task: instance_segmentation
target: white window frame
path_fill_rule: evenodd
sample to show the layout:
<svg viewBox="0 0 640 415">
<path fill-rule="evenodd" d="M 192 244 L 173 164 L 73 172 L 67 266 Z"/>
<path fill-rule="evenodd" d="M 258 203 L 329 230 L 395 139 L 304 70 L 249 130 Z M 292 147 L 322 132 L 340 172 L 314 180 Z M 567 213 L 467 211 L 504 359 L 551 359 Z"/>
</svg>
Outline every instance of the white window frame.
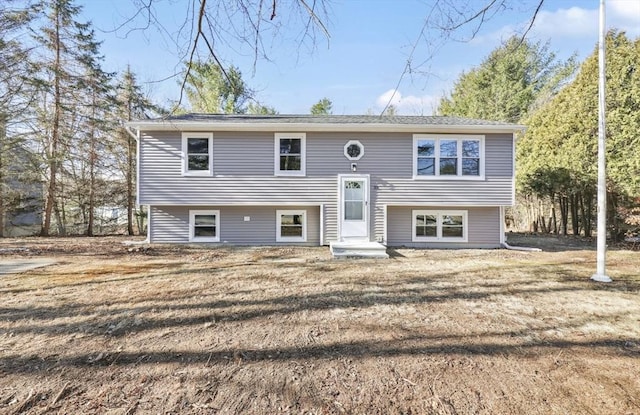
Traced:
<svg viewBox="0 0 640 415">
<path fill-rule="evenodd" d="M 362 143 L 358 140 L 350 140 L 345 144 L 344 149 L 344 154 L 347 159 L 353 161 L 357 161 L 361 159 L 363 157 L 364 153 L 364 147 Z M 360 147 L 360 154 L 356 157 L 351 157 L 348 153 L 348 148 L 352 145 L 356 145 Z"/>
<path fill-rule="evenodd" d="M 275 133 L 274 146 L 274 176 L 306 176 L 306 133 Z M 280 170 L 280 139 L 301 139 L 301 155 L 300 170 Z"/>
<path fill-rule="evenodd" d="M 307 242 L 307 210 L 276 210 L 276 242 Z M 298 237 L 282 236 L 281 233 L 282 219 L 281 221 L 283 215 L 302 215 L 302 236 Z"/>
<path fill-rule="evenodd" d="M 189 242 L 220 242 L 220 210 L 189 210 Z M 195 215 L 215 215 L 216 219 L 215 223 L 216 231 L 216 237 L 195 237 Z"/>
<path fill-rule="evenodd" d="M 182 132 L 182 172 L 183 176 L 213 176 L 213 133 L 197 132 Z M 209 161 L 207 170 L 189 170 L 188 161 L 188 138 L 204 138 L 208 139 L 208 151 Z"/>
<path fill-rule="evenodd" d="M 412 210 L 412 242 L 443 242 L 447 243 L 449 242 L 453 243 L 468 242 L 468 210 Z M 451 215 L 462 216 L 462 220 L 463 238 L 443 237 L 442 234 L 442 217 L 446 215 Z M 416 215 L 431 215 L 436 216 L 436 237 L 416 236 Z"/>
<path fill-rule="evenodd" d="M 427 134 L 413 134 L 413 149 L 412 153 L 413 157 L 413 178 L 420 180 L 485 180 L 485 135 L 449 135 Z M 478 140 L 480 144 L 480 156 L 479 175 L 462 175 L 462 142 L 467 140 Z M 458 142 L 457 147 L 457 175 L 440 175 L 440 140 L 445 140 L 449 141 L 454 140 Z M 435 141 L 434 167 L 435 171 L 434 175 L 418 175 L 418 151 L 417 146 L 419 140 L 431 140 Z"/>
</svg>

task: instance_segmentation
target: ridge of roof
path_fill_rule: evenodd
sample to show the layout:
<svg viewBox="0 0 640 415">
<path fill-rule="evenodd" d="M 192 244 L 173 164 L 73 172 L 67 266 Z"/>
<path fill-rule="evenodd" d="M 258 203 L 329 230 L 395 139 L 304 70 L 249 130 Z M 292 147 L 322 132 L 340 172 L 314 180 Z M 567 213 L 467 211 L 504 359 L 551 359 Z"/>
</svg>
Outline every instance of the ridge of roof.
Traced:
<svg viewBox="0 0 640 415">
<path fill-rule="evenodd" d="M 488 132 L 513 133 L 524 130 L 526 126 L 502 122 L 459 117 L 441 116 L 408 116 L 400 115 L 388 116 L 366 115 L 328 115 L 288 114 L 266 115 L 189 113 L 158 118 L 126 122 L 125 127 L 145 131 L 164 131 L 168 130 L 189 131 L 210 131 L 215 129 L 225 131 L 305 132 L 402 132 L 425 133 L 483 133 Z"/>
<path fill-rule="evenodd" d="M 445 125 L 509 125 L 514 126 L 514 124 L 504 122 L 453 116 L 413 116 L 395 115 L 391 116 L 367 115 L 321 115 L 299 114 L 256 115 L 244 114 L 223 114 L 201 113 L 190 113 L 145 120 L 143 122 L 207 122 L 222 123 L 226 122 L 243 123 L 301 123 L 324 124 L 413 124 L 422 125 L 426 124 Z"/>
</svg>

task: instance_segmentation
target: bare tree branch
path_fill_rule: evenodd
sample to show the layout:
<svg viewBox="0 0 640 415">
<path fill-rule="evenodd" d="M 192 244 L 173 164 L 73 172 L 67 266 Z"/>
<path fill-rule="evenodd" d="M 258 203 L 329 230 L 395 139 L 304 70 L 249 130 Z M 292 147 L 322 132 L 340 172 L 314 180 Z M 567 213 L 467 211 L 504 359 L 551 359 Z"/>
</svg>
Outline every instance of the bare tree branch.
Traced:
<svg viewBox="0 0 640 415">
<path fill-rule="evenodd" d="M 451 39 L 453 33 L 468 25 L 473 24 L 469 37 L 460 41 L 467 42 L 475 38 L 483 26 L 500 12 L 508 7 L 510 1 L 504 0 L 489 0 L 478 9 L 469 13 L 467 7 L 471 2 L 463 2 L 459 0 L 436 0 L 433 4 L 415 41 L 412 45 L 408 58 L 394 90 L 380 115 L 385 113 L 398 93 L 398 89 L 407 75 L 416 71 L 416 66 L 413 66 L 413 61 L 417 48 L 422 41 L 429 43 L 434 41 L 425 37 L 427 32 L 431 27 L 441 33 L 439 37 L 442 41 L 441 47 L 445 41 Z M 533 26 L 545 0 L 537 0 L 537 7 L 526 29 L 523 33 L 521 43 L 522 43 Z M 439 47 L 436 47 L 417 67 L 421 66 L 432 60 Z M 444 20 L 443 24 L 438 22 Z"/>
<path fill-rule="evenodd" d="M 527 28 L 524 32 L 520 40 L 519 44 L 521 45 L 524 41 L 527 35 L 533 26 L 534 22 L 535 22 L 539 12 L 545 0 L 540 0 Z"/>
</svg>

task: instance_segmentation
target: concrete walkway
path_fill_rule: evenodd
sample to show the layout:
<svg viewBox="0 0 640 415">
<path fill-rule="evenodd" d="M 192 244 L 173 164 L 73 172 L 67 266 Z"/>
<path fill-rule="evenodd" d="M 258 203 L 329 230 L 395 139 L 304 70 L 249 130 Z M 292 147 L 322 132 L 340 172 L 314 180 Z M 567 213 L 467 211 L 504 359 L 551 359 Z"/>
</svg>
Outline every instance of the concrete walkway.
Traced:
<svg viewBox="0 0 640 415">
<path fill-rule="evenodd" d="M 36 259 L 12 259 L 8 260 L 0 259 L 0 275 L 4 275 L 20 273 L 33 269 L 48 266 L 56 263 L 56 261 L 52 259 L 46 258 L 38 258 Z"/>
</svg>

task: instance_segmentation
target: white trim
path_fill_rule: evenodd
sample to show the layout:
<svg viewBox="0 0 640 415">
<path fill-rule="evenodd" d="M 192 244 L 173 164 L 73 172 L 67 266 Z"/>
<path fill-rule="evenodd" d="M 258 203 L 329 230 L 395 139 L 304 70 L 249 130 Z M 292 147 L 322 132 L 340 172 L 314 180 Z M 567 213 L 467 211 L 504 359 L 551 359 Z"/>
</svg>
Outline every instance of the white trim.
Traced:
<svg viewBox="0 0 640 415">
<path fill-rule="evenodd" d="M 181 150 L 182 166 L 182 176 L 213 176 L 213 133 L 195 132 L 182 132 L 182 146 Z M 208 153 L 209 161 L 207 170 L 193 170 L 195 171 L 188 170 L 188 138 L 204 138 L 208 139 Z"/>
<path fill-rule="evenodd" d="M 150 243 L 154 242 L 152 240 L 152 205 L 147 205 L 147 210 L 148 208 L 147 215 L 147 222 L 148 220 L 147 227 L 147 238 L 146 238 Z"/>
<path fill-rule="evenodd" d="M 306 176 L 306 133 L 274 133 L 274 176 Z M 300 139 L 301 141 L 300 155 L 301 159 L 300 166 L 300 170 L 280 170 L 280 139 Z"/>
<path fill-rule="evenodd" d="M 297 202 L 293 201 L 289 202 L 274 201 L 264 202 L 256 202 L 252 201 L 246 202 L 222 203 L 203 201 L 198 201 L 198 203 L 182 203 L 178 204 L 174 203 L 154 203 L 154 206 L 180 206 L 189 207 L 212 206 L 228 207 L 241 206 L 314 206 L 319 206 L 319 202 Z M 415 206 L 415 202 L 414 204 L 411 206 Z"/>
<path fill-rule="evenodd" d="M 276 210 L 276 242 L 307 242 L 307 210 Z M 283 215 L 302 215 L 302 237 L 295 237 L 281 236 L 281 227 L 282 225 L 281 220 Z"/>
<path fill-rule="evenodd" d="M 512 136 L 512 173 L 511 177 L 512 185 L 512 197 L 511 204 L 513 207 L 516 203 L 516 143 L 517 139 L 515 131 Z"/>
<path fill-rule="evenodd" d="M 356 161 L 360 160 L 363 156 L 365 152 L 365 149 L 363 144 L 358 140 L 349 140 L 344 146 L 344 150 L 343 152 L 345 156 L 348 160 L 355 161 Z M 357 157 L 352 157 L 348 154 L 347 149 L 352 145 L 358 145 L 360 148 L 360 153 Z"/>
<path fill-rule="evenodd" d="M 220 210 L 189 210 L 189 242 L 220 242 Z M 215 237 L 197 237 L 194 235 L 195 215 L 215 215 L 215 225 L 216 233 Z"/>
<path fill-rule="evenodd" d="M 320 225 L 319 228 L 320 234 L 319 241 L 319 245 L 322 246 L 324 245 L 324 241 L 325 237 L 324 232 L 324 209 L 325 205 L 320 203 L 319 208 L 320 209 L 319 216 Z"/>
<path fill-rule="evenodd" d="M 135 177 L 136 183 L 136 205 L 139 206 L 140 196 L 140 181 L 141 183 L 140 168 L 141 167 L 140 160 L 141 138 L 140 132 L 138 129 L 137 133 L 136 144 L 136 179 Z M 126 169 L 128 170 L 129 165 Z M 127 150 L 128 152 L 128 147 Z"/>
<path fill-rule="evenodd" d="M 342 232 L 343 202 L 343 191 L 342 187 L 343 179 L 365 179 L 367 184 L 365 190 L 364 200 L 365 204 L 365 209 L 364 209 L 366 225 L 366 236 L 362 238 L 370 241 L 370 227 L 371 229 L 370 213 L 371 207 L 369 202 L 370 196 L 370 174 L 338 174 L 337 191 L 338 208 L 337 211 L 338 216 L 337 219 L 337 232 L 338 230 L 337 238 L 339 242 L 343 240 Z"/>
<path fill-rule="evenodd" d="M 462 134 L 469 133 L 511 133 L 525 130 L 525 125 L 461 125 L 439 124 L 407 124 L 385 123 L 304 123 L 250 122 L 188 121 L 172 120 L 131 121 L 124 125 L 147 131 L 165 131 L 169 130 L 186 131 L 210 131 L 214 129 L 222 131 L 236 131 L 247 132 L 251 131 L 266 132 L 294 132 L 298 131 L 313 132 L 397 132 L 420 133 L 458 133 Z"/>
<path fill-rule="evenodd" d="M 468 210 L 426 210 L 416 209 L 412 211 L 412 228 L 411 232 L 412 238 L 412 242 L 436 242 L 453 243 L 468 242 Z M 462 222 L 463 238 L 442 237 L 442 216 L 446 215 L 455 216 L 462 216 Z M 437 237 L 420 237 L 416 235 L 416 215 L 431 215 L 436 216 L 436 225 Z"/>
<path fill-rule="evenodd" d="M 452 135 L 430 134 L 413 134 L 412 147 L 412 171 L 413 179 L 422 180 L 461 180 L 465 181 L 472 180 L 485 180 L 485 135 Z M 480 156 L 479 175 L 462 175 L 462 146 L 460 142 L 464 140 L 478 140 L 480 143 Z M 456 140 L 459 144 L 457 147 L 457 170 L 458 174 L 454 175 L 441 175 L 439 171 L 440 149 L 439 140 Z M 431 140 L 435 141 L 434 156 L 434 175 L 418 175 L 417 169 L 418 165 L 417 159 L 418 155 L 417 150 L 417 142 L 420 140 Z"/>
<path fill-rule="evenodd" d="M 388 237 L 388 224 L 387 220 L 388 216 L 388 205 L 384 204 L 386 205 L 383 205 L 383 243 L 387 245 Z"/>
<path fill-rule="evenodd" d="M 499 207 L 500 217 L 500 241 L 501 245 L 506 243 L 505 232 L 505 209 L 504 205 Z"/>
</svg>

